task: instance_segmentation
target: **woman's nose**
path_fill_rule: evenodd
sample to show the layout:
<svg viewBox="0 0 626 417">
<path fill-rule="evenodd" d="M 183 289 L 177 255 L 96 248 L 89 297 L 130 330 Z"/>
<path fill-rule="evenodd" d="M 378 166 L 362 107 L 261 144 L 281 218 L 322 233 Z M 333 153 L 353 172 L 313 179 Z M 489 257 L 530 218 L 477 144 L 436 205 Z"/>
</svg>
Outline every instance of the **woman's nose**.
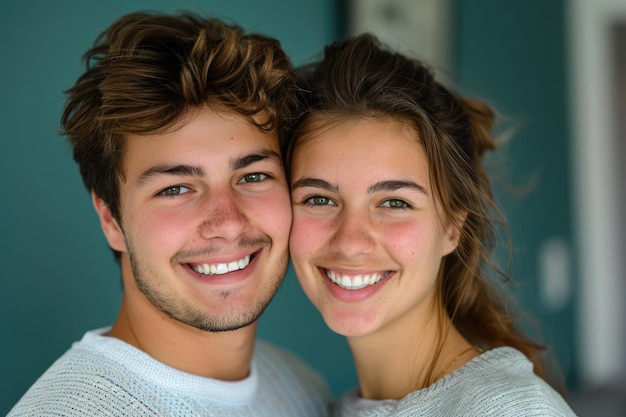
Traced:
<svg viewBox="0 0 626 417">
<path fill-rule="evenodd" d="M 352 257 L 370 253 L 374 250 L 375 242 L 371 233 L 371 220 L 367 214 L 356 210 L 344 211 L 341 216 L 337 219 L 337 225 L 331 243 L 331 248 L 335 251 L 342 254 L 347 257 Z"/>
</svg>

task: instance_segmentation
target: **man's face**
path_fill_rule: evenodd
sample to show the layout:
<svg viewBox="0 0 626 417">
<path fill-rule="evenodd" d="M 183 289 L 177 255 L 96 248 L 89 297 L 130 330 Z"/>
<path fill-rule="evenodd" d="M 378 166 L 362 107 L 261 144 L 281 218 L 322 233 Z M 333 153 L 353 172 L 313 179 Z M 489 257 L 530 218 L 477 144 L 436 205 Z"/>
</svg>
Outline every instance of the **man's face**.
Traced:
<svg viewBox="0 0 626 417">
<path fill-rule="evenodd" d="M 150 305 L 179 321 L 202 330 L 215 331 L 233 330 L 253 323 L 268 304 L 280 285 L 288 262 L 287 246 L 291 219 L 290 200 L 276 135 L 265 135 L 239 115 L 232 113 L 218 113 L 202 107 L 168 133 L 143 136 L 129 135 L 123 164 L 124 180 L 120 186 L 121 225 L 111 220 L 112 227 L 104 227 L 110 246 L 122 252 L 122 267 L 126 262 L 127 276 L 132 271 L 137 290 L 130 292 L 126 281 L 125 297 L 137 297 L 136 305 Z"/>
</svg>

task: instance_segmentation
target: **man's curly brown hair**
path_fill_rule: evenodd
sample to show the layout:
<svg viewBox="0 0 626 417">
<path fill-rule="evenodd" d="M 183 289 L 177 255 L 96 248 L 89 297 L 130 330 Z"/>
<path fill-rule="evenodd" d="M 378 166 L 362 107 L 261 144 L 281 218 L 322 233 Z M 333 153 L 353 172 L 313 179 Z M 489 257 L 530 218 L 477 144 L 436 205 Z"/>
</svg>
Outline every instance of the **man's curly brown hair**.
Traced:
<svg viewBox="0 0 626 417">
<path fill-rule="evenodd" d="M 119 181 L 124 178 L 122 162 L 127 134 L 152 134 L 166 131 L 193 109 L 207 106 L 218 111 L 230 111 L 243 115 L 263 132 L 277 132 L 282 139 L 291 119 L 296 101 L 295 81 L 291 64 L 277 40 L 257 34 L 245 34 L 241 27 L 186 12 L 175 15 L 141 12 L 121 17 L 99 36 L 84 57 L 87 69 L 67 92 L 68 100 L 61 118 L 62 133 L 68 137 L 85 185 L 107 203 L 115 219 L 120 220 Z"/>
</svg>

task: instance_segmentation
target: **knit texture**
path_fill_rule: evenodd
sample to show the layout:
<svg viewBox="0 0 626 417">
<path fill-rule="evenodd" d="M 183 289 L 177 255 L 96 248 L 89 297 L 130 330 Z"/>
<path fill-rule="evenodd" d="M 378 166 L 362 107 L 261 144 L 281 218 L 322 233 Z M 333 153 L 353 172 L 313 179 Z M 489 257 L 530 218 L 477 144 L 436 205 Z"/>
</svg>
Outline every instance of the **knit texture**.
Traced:
<svg viewBox="0 0 626 417">
<path fill-rule="evenodd" d="M 244 380 L 231 382 L 202 377 L 177 370 L 158 361 L 142 351 L 118 339 L 102 336 L 107 328 L 88 332 L 48 369 L 25 394 L 9 413 L 8 417 L 29 416 L 198 416 L 290 416 L 328 416 L 331 398 L 329 390 L 322 378 L 292 354 L 263 342 L 257 342 L 249 376 Z"/>
<path fill-rule="evenodd" d="M 337 415 L 343 417 L 380 417 L 384 416 L 411 417 L 427 416 L 432 417 L 527 417 L 535 416 L 550 417 L 576 416 L 560 395 L 544 381 L 533 373 L 532 363 L 520 352 L 510 347 L 502 347 L 485 352 L 427 388 L 413 392 L 399 400 L 384 400 L 378 401 L 359 398 L 357 389 L 351 390 L 341 398 L 337 408 Z"/>
</svg>

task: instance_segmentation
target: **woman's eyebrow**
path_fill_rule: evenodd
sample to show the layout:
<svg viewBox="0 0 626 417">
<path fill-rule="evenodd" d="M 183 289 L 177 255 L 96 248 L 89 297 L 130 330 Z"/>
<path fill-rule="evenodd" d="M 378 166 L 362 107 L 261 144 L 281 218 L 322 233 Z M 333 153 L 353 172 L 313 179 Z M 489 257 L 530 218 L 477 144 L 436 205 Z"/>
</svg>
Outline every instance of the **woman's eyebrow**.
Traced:
<svg viewBox="0 0 626 417">
<path fill-rule="evenodd" d="M 324 180 L 315 178 L 302 178 L 295 182 L 291 185 L 292 190 L 301 187 L 308 187 L 319 188 L 323 189 L 327 191 L 335 192 L 339 192 L 339 187 L 328 182 Z"/>
<path fill-rule="evenodd" d="M 412 181 L 394 180 L 387 180 L 378 182 L 368 187 L 367 192 L 369 193 L 373 193 L 381 191 L 392 191 L 397 190 L 403 188 L 407 188 L 414 189 L 428 196 L 429 194 L 426 188 L 421 185 L 416 183 Z"/>
</svg>

